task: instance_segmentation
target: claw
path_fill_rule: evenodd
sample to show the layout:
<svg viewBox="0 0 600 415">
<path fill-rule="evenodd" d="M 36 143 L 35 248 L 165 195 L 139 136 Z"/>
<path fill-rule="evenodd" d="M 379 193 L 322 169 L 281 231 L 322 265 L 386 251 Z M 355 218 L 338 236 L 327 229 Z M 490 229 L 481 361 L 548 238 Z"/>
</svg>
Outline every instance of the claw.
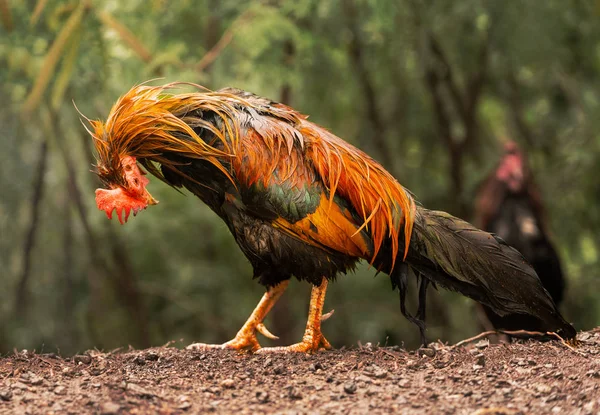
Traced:
<svg viewBox="0 0 600 415">
<path fill-rule="evenodd" d="M 333 308 L 331 311 L 327 313 L 322 315 L 320 319 L 321 322 L 325 321 L 331 317 L 334 313 L 335 310 Z"/>
<path fill-rule="evenodd" d="M 256 330 L 264 336 L 270 339 L 275 340 L 279 339 L 279 337 L 272 334 L 266 327 L 263 323 L 259 323 L 256 327 Z"/>
</svg>

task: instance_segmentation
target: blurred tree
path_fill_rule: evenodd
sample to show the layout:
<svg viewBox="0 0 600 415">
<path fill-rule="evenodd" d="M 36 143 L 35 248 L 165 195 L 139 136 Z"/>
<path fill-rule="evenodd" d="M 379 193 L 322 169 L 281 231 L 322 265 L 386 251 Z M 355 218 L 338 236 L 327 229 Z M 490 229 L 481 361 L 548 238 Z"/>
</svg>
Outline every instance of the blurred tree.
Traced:
<svg viewBox="0 0 600 415">
<path fill-rule="evenodd" d="M 223 341 L 230 337 L 263 292 L 250 278 L 251 270 L 223 224 L 200 201 L 182 197 L 156 181 L 152 192 L 163 202 L 124 227 L 108 221 L 93 206 L 93 190 L 100 184 L 90 171 L 93 160 L 89 138 L 72 103 L 89 118 L 104 118 L 117 97 L 135 84 L 157 77 L 200 83 L 214 89 L 232 85 L 287 102 L 376 157 L 429 207 L 445 209 L 469 217 L 476 185 L 496 162 L 503 136 L 515 137 L 526 149 L 549 210 L 550 227 L 565 261 L 569 288 L 563 310 L 578 328 L 589 328 L 600 323 L 598 263 L 600 211 L 594 207 L 600 196 L 600 155 L 599 118 L 600 29 L 595 4 L 582 0 L 531 2 L 364 0 L 141 1 L 45 0 L 14 2 L 0 1 L 0 119 L 1 131 L 0 266 L 4 290 L 0 291 L 0 352 L 16 348 L 59 348 L 66 353 L 93 347 L 161 345 L 172 339 Z M 385 277 L 372 278 L 374 271 L 365 265 L 353 275 L 341 276 L 327 301 L 337 311 L 325 329 L 334 345 L 363 341 L 418 344 L 418 332 L 400 317 L 397 302 Z M 432 292 L 429 336 L 452 342 L 477 330 L 469 302 L 461 297 Z M 278 334 L 300 336 L 307 300 L 301 289 L 276 319 Z"/>
</svg>

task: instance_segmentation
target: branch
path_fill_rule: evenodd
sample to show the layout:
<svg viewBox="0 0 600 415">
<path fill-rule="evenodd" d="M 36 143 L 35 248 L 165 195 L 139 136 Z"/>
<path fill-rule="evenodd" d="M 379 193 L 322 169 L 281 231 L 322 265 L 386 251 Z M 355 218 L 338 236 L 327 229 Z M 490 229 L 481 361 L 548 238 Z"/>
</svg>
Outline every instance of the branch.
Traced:
<svg viewBox="0 0 600 415">
<path fill-rule="evenodd" d="M 435 119 L 436 119 L 438 129 L 442 138 L 449 149 L 453 149 L 456 145 L 456 142 L 451 131 L 451 122 L 445 108 L 440 90 L 440 81 L 439 77 L 433 68 L 430 67 L 425 69 L 425 79 L 433 102 Z"/>
<path fill-rule="evenodd" d="M 13 21 L 9 6 L 7 0 L 0 0 L 0 19 L 3 25 L 6 32 L 9 33 L 14 29 Z"/>
<path fill-rule="evenodd" d="M 253 11 L 247 10 L 238 17 L 224 33 L 214 46 L 205 54 L 195 66 L 195 68 L 198 72 L 202 72 L 212 64 L 220 55 L 223 51 L 232 41 L 236 30 L 237 30 L 253 15 Z"/>
<path fill-rule="evenodd" d="M 41 202 L 43 198 L 44 184 L 48 155 L 48 140 L 44 139 L 40 146 L 40 154 L 34 184 L 34 188 L 31 203 L 32 208 L 30 224 L 25 241 L 23 251 L 23 264 L 21 276 L 20 276 L 15 297 L 15 312 L 18 314 L 25 312 L 28 298 L 27 286 L 31 273 L 31 258 L 38 229 Z"/>
<path fill-rule="evenodd" d="M 293 64 L 295 56 L 295 46 L 293 42 L 289 39 L 284 42 L 283 48 L 283 60 L 282 64 L 288 72 L 291 72 L 293 68 Z M 292 95 L 292 91 L 290 83 L 286 79 L 286 82 L 281 86 L 279 102 L 280 102 L 286 105 L 291 105 Z"/>
<path fill-rule="evenodd" d="M 377 107 L 376 91 L 371 79 L 364 57 L 364 46 L 361 39 L 358 24 L 358 17 L 353 0 L 344 0 L 344 11 L 346 16 L 348 28 L 352 34 L 349 49 L 349 54 L 365 97 L 367 113 L 372 127 L 372 139 L 377 148 L 383 163 L 390 170 L 393 166 L 393 158 L 384 136 L 385 130 L 385 126 Z"/>
<path fill-rule="evenodd" d="M 487 78 L 489 57 L 490 35 L 491 28 L 486 34 L 479 52 L 477 62 L 477 70 L 468 83 L 467 86 L 464 124 L 465 128 L 465 136 L 462 145 L 466 147 L 472 146 L 477 136 L 478 123 L 477 114 L 477 107 Z"/>
<path fill-rule="evenodd" d="M 510 105 L 512 118 L 516 128 L 527 144 L 529 148 L 535 148 L 537 140 L 534 133 L 528 125 L 523 116 L 524 109 L 520 93 L 520 85 L 519 87 L 514 71 L 508 71 L 507 80 L 509 87 L 508 100 Z"/>
<path fill-rule="evenodd" d="M 67 182 L 65 194 L 63 225 L 63 250 L 64 254 L 63 271 L 63 291 L 62 316 L 62 329 L 65 336 L 71 346 L 77 343 L 78 334 L 77 325 L 75 321 L 75 304 L 74 287 L 75 289 L 73 270 L 73 245 L 74 240 L 72 226 L 73 216 L 71 206 L 71 195 L 69 182 Z"/>
<path fill-rule="evenodd" d="M 444 77 L 442 78 L 445 82 L 459 114 L 463 120 L 467 120 L 467 112 L 463 98 L 456 83 L 453 69 L 448 60 L 440 44 L 430 30 L 427 35 L 428 37 L 430 49 L 432 53 L 442 65 L 444 70 Z"/>
<path fill-rule="evenodd" d="M 145 46 L 141 40 L 126 26 L 109 13 L 101 10 L 97 10 L 97 16 L 102 23 L 116 32 L 121 38 L 144 62 L 149 63 L 152 61 L 153 57 L 150 51 Z"/>
</svg>

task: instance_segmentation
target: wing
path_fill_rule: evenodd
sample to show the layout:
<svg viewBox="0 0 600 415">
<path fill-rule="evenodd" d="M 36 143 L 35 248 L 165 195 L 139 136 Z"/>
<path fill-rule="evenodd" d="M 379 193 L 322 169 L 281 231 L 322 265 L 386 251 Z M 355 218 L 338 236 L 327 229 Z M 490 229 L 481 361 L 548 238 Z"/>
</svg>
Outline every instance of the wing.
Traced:
<svg viewBox="0 0 600 415">
<path fill-rule="evenodd" d="M 362 221 L 347 201 L 337 194 L 331 200 L 329 192 L 318 173 L 310 162 L 306 160 L 303 145 L 293 145 L 289 150 L 282 140 L 273 147 L 264 145 L 264 140 L 255 129 L 247 129 L 243 137 L 244 152 L 240 162 L 234 164 L 236 178 L 240 186 L 239 193 L 243 207 L 254 215 L 270 221 L 274 227 L 295 238 L 328 251 L 333 251 L 356 257 L 368 258 L 372 257 L 372 245 L 369 234 L 365 229 L 361 229 Z"/>
<path fill-rule="evenodd" d="M 272 204 L 279 216 L 279 226 L 303 237 L 301 230 L 310 229 L 310 224 L 304 221 L 304 215 L 312 215 L 310 223 L 314 226 L 320 225 L 319 234 L 310 236 L 319 243 L 340 248 L 340 244 L 332 242 L 334 232 L 343 231 L 344 239 L 343 246 L 347 249 L 357 241 L 350 242 L 359 234 L 366 235 L 367 243 L 350 252 L 372 255 L 367 259 L 374 260 L 386 240 L 390 242 L 392 257 L 392 268 L 400 246 L 399 237 L 403 228 L 406 256 L 416 209 L 412 196 L 379 164 L 364 153 L 317 125 L 307 121 L 306 117 L 285 106 L 249 96 L 247 101 L 236 116 L 241 132 L 234 158 L 232 162 L 237 179 L 248 187 L 260 182 L 263 187 L 253 191 L 270 193 L 262 196 Z M 309 208 L 300 216 L 301 221 L 293 215 L 284 215 L 284 211 L 295 212 L 290 200 L 305 196 L 304 191 L 309 191 L 314 211 Z M 308 186 L 308 190 L 303 190 L 301 186 Z M 316 194 L 321 196 L 317 204 Z"/>
</svg>

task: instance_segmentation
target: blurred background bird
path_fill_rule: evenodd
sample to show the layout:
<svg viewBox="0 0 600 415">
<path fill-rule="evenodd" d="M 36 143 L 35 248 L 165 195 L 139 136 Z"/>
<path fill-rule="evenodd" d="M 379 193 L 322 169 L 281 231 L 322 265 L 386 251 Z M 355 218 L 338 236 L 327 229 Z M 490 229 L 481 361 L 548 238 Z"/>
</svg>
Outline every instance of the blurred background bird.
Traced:
<svg viewBox="0 0 600 415">
<path fill-rule="evenodd" d="M 353 270 L 357 261 L 366 259 L 379 271 L 389 274 L 392 286 L 399 289 L 402 313 L 420 327 L 423 337 L 427 285 L 433 284 L 457 291 L 486 305 L 500 315 L 516 315 L 534 320 L 541 331 L 556 331 L 566 338 L 575 338 L 575 330 L 562 317 L 534 271 L 518 252 L 500 239 L 444 212 L 428 210 L 416 204 L 412 196 L 375 160 L 289 107 L 244 91 L 229 88 L 214 92 L 198 87 L 193 92 L 176 94 L 171 91 L 184 85 L 176 83 L 158 87 L 136 86 L 116 102 L 105 123 L 93 121 L 93 137 L 98 157 L 96 171 L 106 188 L 96 190 L 96 205 L 110 217 L 115 211 L 121 223 L 156 202 L 146 188 L 148 181 L 138 163 L 153 175 L 173 187 L 188 189 L 210 207 L 227 225 L 237 243 L 252 265 L 255 277 L 268 291 L 234 339 L 222 345 L 194 344 L 194 348 L 223 347 L 256 351 L 291 351 L 310 352 L 331 347 L 320 330 L 327 283 L 341 273 Z M 261 348 L 256 336 L 257 332 L 274 337 L 264 326 L 263 320 L 287 287 L 291 276 L 313 284 L 306 331 L 301 342 L 287 347 Z M 419 309 L 415 316 L 406 311 L 405 298 L 410 274 L 419 280 Z"/>
<path fill-rule="evenodd" d="M 504 152 L 498 165 L 481 184 L 477 195 L 475 224 L 482 229 L 498 235 L 510 245 L 516 248 L 532 266 L 557 306 L 562 302 L 565 286 L 565 281 L 560 260 L 551 240 L 547 227 L 545 210 L 542 201 L 542 197 L 534 179 L 525 154 L 514 141 L 510 141 L 504 144 Z M 485 313 L 491 324 L 497 328 L 511 330 L 538 330 L 536 322 L 526 318 L 516 318 L 512 316 L 501 317 L 488 307 L 484 306 Z"/>
</svg>

